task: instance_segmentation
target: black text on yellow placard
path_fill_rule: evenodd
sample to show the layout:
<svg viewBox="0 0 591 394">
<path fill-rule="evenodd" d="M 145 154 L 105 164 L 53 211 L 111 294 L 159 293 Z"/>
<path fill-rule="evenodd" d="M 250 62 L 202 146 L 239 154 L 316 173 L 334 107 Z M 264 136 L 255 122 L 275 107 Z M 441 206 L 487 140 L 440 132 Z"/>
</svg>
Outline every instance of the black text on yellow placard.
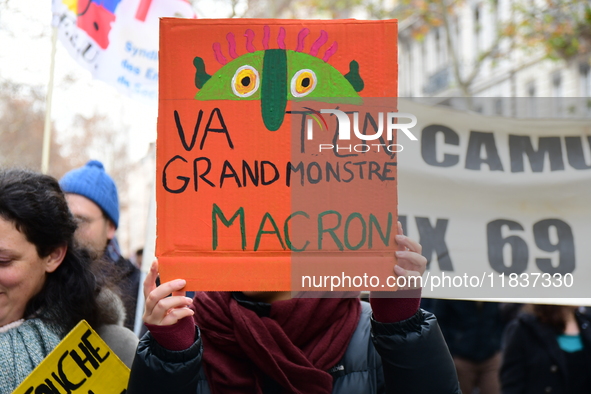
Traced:
<svg viewBox="0 0 591 394">
<path fill-rule="evenodd" d="M 82 320 L 15 390 L 12 394 L 68 394 L 73 393 L 96 394 L 122 394 L 126 392 L 127 384 L 129 377 L 129 370 L 90 326 L 87 322 Z"/>
</svg>

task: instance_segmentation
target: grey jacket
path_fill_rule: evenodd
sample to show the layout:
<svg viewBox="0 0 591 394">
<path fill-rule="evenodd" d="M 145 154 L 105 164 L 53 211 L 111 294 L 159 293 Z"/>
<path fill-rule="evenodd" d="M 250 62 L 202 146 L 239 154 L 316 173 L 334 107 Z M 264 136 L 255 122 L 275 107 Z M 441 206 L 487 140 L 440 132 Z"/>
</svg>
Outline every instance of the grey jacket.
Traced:
<svg viewBox="0 0 591 394">
<path fill-rule="evenodd" d="M 362 301 L 362 312 L 360 320 L 342 360 L 329 371 L 334 380 L 332 393 L 347 394 L 379 394 L 383 393 L 412 394 L 459 394 L 460 390 L 454 365 L 434 315 L 421 309 L 413 317 L 398 323 L 386 324 L 377 322 L 371 318 L 371 309 L 368 303 Z M 176 394 L 210 394 L 209 386 L 201 364 L 203 351 L 200 336 L 190 348 L 182 351 L 170 351 L 161 347 L 148 332 L 140 341 L 132 369 L 127 394 L 158 394 L 172 392 Z"/>
<path fill-rule="evenodd" d="M 132 331 L 123 326 L 126 317 L 126 313 L 124 305 L 120 297 L 116 295 L 113 291 L 103 288 L 97 298 L 101 313 L 101 320 L 105 323 L 96 329 L 97 333 L 129 369 L 131 367 L 139 339 Z"/>
</svg>

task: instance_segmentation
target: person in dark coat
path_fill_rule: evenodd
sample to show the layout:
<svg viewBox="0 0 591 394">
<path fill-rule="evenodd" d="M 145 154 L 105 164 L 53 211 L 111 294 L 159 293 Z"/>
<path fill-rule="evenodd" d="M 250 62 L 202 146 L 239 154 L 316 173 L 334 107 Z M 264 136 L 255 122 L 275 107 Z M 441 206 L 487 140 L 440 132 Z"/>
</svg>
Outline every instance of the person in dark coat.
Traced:
<svg viewBox="0 0 591 394">
<path fill-rule="evenodd" d="M 566 306 L 546 305 L 535 305 L 532 313 L 524 313 L 508 325 L 504 339 L 503 358 L 500 376 L 503 394 L 532 394 L 536 393 L 575 394 L 591 393 L 591 315 L 587 309 Z"/>
<path fill-rule="evenodd" d="M 453 362 L 435 318 L 431 313 L 419 309 L 420 289 L 402 289 L 408 298 L 370 298 L 371 306 L 357 298 L 291 298 L 291 292 L 197 292 L 193 300 L 174 294 L 185 286 L 185 280 L 176 279 L 156 287 L 154 282 L 158 274 L 158 264 L 154 262 L 144 284 L 146 303 L 144 319 L 149 332 L 141 339 L 131 371 L 127 394 L 145 394 L 169 392 L 177 394 L 241 393 L 370 394 L 394 393 L 407 394 L 460 394 Z M 396 275 L 423 275 L 427 260 L 420 255 L 421 246 L 403 235 L 399 226 Z"/>
<path fill-rule="evenodd" d="M 101 258 L 111 263 L 109 267 L 109 272 L 106 273 L 117 286 L 125 307 L 126 315 L 124 326 L 134 331 L 135 315 L 141 274 L 139 269 L 122 256 L 115 235 L 119 222 L 119 204 L 117 188 L 113 179 L 106 173 L 102 163 L 96 160 L 91 160 L 84 166 L 70 171 L 63 176 L 60 181 L 60 186 L 66 195 L 69 208 L 78 224 L 78 228 L 75 234 L 76 240 L 79 244 L 90 251 L 95 259 Z"/>
<path fill-rule="evenodd" d="M 437 317 L 443 333 L 455 363 L 461 388 L 464 394 L 471 394 L 477 387 L 481 394 L 499 394 L 501 389 L 498 376 L 501 362 L 501 341 L 504 330 L 508 320 L 501 303 L 460 300 L 450 300 L 438 299 L 433 301 L 432 311 Z"/>
</svg>

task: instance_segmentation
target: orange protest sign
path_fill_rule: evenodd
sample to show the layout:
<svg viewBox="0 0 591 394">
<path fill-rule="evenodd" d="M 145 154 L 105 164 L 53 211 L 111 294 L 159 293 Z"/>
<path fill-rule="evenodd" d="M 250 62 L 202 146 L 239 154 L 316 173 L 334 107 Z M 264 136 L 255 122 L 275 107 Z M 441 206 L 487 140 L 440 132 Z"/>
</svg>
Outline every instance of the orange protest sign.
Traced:
<svg viewBox="0 0 591 394">
<path fill-rule="evenodd" d="M 369 290 L 369 280 L 376 275 L 379 290 L 393 290 L 385 283 L 393 268 L 397 214 L 396 154 L 401 148 L 396 144 L 397 42 L 397 21 L 231 20 L 189 20 L 164 18 L 161 22 L 159 112 L 157 150 L 157 251 L 162 279 L 186 278 L 190 290 L 258 291 L 289 290 Z"/>
</svg>

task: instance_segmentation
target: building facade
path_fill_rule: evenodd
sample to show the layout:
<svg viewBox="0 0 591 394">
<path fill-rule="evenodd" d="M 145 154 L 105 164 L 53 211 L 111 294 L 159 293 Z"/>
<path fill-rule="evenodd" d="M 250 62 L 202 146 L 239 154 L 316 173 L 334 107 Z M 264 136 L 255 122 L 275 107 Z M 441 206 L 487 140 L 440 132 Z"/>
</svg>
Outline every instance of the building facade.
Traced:
<svg viewBox="0 0 591 394">
<path fill-rule="evenodd" d="M 399 97 L 439 97 L 443 101 L 447 98 L 464 96 L 498 98 L 536 98 L 541 97 L 566 98 L 591 96 L 591 77 L 590 66 L 591 54 L 581 54 L 568 61 L 547 59 L 541 48 L 529 48 L 511 49 L 511 37 L 499 38 L 499 30 L 505 21 L 515 17 L 511 10 L 514 2 L 510 0 L 497 0 L 493 2 L 477 0 L 468 0 L 455 7 L 455 15 L 448 16 L 448 25 L 432 26 L 420 41 L 414 34 L 418 25 L 423 22 L 414 16 L 399 22 Z M 516 116 L 515 109 L 510 100 L 480 100 L 486 107 L 475 106 L 473 110 L 490 115 Z M 574 111 L 591 112 L 591 104 L 577 99 L 577 107 Z M 467 89 L 462 90 L 455 72 L 464 80 L 472 79 Z M 549 114 L 536 113 L 536 105 L 530 105 L 528 116 L 536 117 Z M 562 110 L 572 112 L 565 100 Z M 555 108 L 561 107 L 560 102 Z"/>
</svg>

